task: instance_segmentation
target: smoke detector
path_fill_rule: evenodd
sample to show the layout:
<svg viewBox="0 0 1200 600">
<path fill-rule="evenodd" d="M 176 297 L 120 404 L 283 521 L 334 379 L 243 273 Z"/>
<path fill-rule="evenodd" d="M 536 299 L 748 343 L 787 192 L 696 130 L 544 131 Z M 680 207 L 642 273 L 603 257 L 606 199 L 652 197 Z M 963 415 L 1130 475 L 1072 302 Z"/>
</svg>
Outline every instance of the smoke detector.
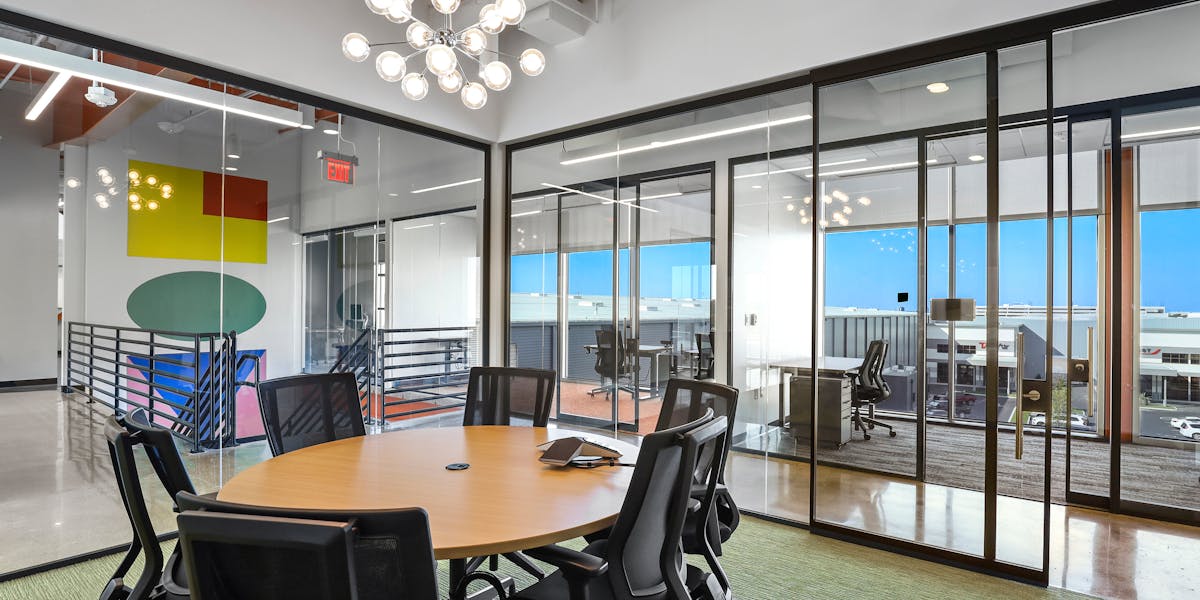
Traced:
<svg viewBox="0 0 1200 600">
<path fill-rule="evenodd" d="M 101 108 L 106 108 L 115 104 L 117 100 L 114 92 L 106 88 L 103 85 L 97 84 L 88 87 L 85 97 L 86 100 Z"/>
</svg>

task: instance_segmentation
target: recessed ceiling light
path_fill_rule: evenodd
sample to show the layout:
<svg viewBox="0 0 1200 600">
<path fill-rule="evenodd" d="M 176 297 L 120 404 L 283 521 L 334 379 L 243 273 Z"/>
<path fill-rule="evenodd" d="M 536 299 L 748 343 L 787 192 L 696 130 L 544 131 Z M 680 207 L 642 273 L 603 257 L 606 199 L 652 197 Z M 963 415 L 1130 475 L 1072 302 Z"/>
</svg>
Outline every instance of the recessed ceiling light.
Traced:
<svg viewBox="0 0 1200 600">
<path fill-rule="evenodd" d="M 392 197 L 398 197 L 399 195 L 400 194 L 396 193 L 392 192 L 394 193 L 388 193 L 387 196 Z"/>
<path fill-rule="evenodd" d="M 950 86 L 946 83 L 942 82 L 935 82 L 927 85 L 926 88 L 930 93 L 939 94 L 944 93 L 950 90 Z"/>
<path fill-rule="evenodd" d="M 227 158 L 234 159 L 240 159 L 240 155 L 235 153 L 229 153 L 231 154 L 227 154 Z"/>
<path fill-rule="evenodd" d="M 301 129 L 306 130 L 310 130 L 314 129 L 314 126 L 310 124 L 304 123 L 299 126 Z"/>
<path fill-rule="evenodd" d="M 225 170 L 230 172 L 234 172 L 238 171 L 238 168 L 233 166 L 227 166 L 226 165 Z"/>
<path fill-rule="evenodd" d="M 339 130 L 335 128 L 325 128 L 327 129 L 323 129 L 323 133 L 330 135 L 337 135 L 339 134 Z"/>
<path fill-rule="evenodd" d="M 785 195 L 781 197 L 783 198 L 781 199 L 788 200 L 793 199 L 793 196 L 789 195 Z"/>
<path fill-rule="evenodd" d="M 968 157 L 970 161 L 975 162 L 979 162 L 984 160 L 984 156 L 976 154 L 975 154 Z"/>
<path fill-rule="evenodd" d="M 761 185 L 751 185 L 752 189 L 762 189 L 763 186 Z"/>
</svg>

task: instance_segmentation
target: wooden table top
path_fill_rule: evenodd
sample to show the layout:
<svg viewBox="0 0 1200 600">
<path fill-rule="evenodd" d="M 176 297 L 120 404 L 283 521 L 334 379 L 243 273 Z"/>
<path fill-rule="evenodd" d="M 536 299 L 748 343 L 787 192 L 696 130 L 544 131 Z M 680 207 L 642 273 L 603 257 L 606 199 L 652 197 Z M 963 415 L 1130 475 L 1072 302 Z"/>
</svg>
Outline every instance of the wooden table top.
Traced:
<svg viewBox="0 0 1200 600">
<path fill-rule="evenodd" d="M 637 448 L 628 443 L 569 430 L 528 427 L 474 426 L 406 430 L 346 439 L 297 450 L 252 466 L 232 478 L 217 494 L 221 501 L 287 508 L 350 510 L 422 507 L 428 512 L 435 555 L 438 559 L 464 558 L 511 552 L 559 542 L 604 529 L 615 522 L 633 472 L 632 467 L 558 468 L 539 462 L 536 444 L 573 435 L 592 437 L 623 453 L 622 462 L 636 462 Z M 449 471 L 445 466 L 459 461 L 472 465 L 464 471 Z"/>
</svg>

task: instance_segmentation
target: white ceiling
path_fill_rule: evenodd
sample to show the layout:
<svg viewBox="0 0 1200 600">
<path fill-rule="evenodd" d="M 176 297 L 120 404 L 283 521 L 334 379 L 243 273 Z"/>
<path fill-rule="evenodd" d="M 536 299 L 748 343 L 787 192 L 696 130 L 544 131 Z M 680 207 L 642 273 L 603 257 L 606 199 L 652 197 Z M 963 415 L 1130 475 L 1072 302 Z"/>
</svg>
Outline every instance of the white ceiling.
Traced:
<svg viewBox="0 0 1200 600">
<path fill-rule="evenodd" d="M 343 34 L 358 30 L 371 39 L 403 38 L 403 29 L 370 13 L 360 0 L 333 3 L 323 0 L 209 0 L 204 3 L 182 3 L 157 0 L 28 1 L 0 0 L 5 8 L 122 41 L 489 141 L 514 139 L 799 72 L 817 66 L 1087 3 L 1091 0 L 1011 0 L 1007 2 L 975 3 L 966 11 L 960 0 L 923 0 L 901 3 L 883 0 L 837 3 L 814 0 L 749 0 L 732 9 L 729 1 L 695 0 L 686 3 L 610 0 L 601 3 L 600 22 L 591 26 L 584 38 L 549 49 L 523 33 L 505 33 L 501 46 L 506 49 L 540 46 L 550 58 L 548 70 L 538 79 L 518 75 L 509 90 L 493 94 L 484 110 L 472 111 L 435 91 L 422 103 L 405 100 L 396 86 L 379 80 L 370 65 L 347 63 L 338 49 Z M 464 0 L 469 13 L 480 0 Z"/>
</svg>

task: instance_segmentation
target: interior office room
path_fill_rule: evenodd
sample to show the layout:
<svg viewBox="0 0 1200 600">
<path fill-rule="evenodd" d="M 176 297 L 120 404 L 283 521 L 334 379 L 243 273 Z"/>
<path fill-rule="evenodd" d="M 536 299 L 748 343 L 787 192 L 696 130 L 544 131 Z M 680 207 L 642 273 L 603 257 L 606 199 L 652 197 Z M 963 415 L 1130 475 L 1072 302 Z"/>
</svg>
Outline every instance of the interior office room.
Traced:
<svg viewBox="0 0 1200 600">
<path fill-rule="evenodd" d="M 0 598 L 689 598 L 1196 598 L 1191 569 L 1200 541 L 1200 275 L 1191 242 L 1200 226 L 1200 77 L 1194 71 L 1198 1 L 1024 1 L 985 6 L 938 0 L 902 7 L 880 2 L 713 3 L 610 0 L 367 0 L 234 3 L 223 0 L 188 8 L 159 2 L 0 3 L 0 401 Z"/>
</svg>

